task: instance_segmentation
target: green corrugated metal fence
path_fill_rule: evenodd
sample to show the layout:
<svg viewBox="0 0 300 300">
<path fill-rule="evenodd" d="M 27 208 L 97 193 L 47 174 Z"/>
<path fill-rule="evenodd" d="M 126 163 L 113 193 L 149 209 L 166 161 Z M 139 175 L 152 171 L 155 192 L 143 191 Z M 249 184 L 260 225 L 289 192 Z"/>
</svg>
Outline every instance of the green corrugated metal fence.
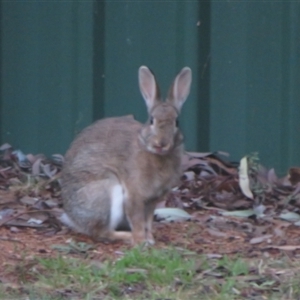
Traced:
<svg viewBox="0 0 300 300">
<path fill-rule="evenodd" d="M 186 143 L 188 150 L 208 151 L 221 150 L 229 152 L 235 160 L 252 151 L 259 151 L 263 163 L 283 171 L 290 165 L 300 164 L 300 120 L 300 41 L 298 33 L 300 29 L 300 4 L 296 2 L 268 2 L 150 1 L 38 2 L 25 1 L 19 2 L 1 1 L 1 141 L 10 143 L 26 152 L 43 152 L 48 154 L 65 151 L 75 134 L 82 128 L 97 118 L 114 115 L 133 114 L 141 121 L 145 121 L 146 111 L 137 86 L 137 68 L 143 64 L 148 65 L 156 74 L 165 92 L 177 72 L 186 64 L 193 69 L 193 86 L 190 97 L 184 108 L 181 120 L 181 126 L 186 136 Z"/>
<path fill-rule="evenodd" d="M 212 2 L 211 17 L 211 84 L 210 113 L 211 117 L 210 136 L 210 149 L 226 149 L 235 157 L 240 157 L 244 154 L 255 151 L 259 151 L 262 162 L 283 171 L 290 165 L 300 165 L 300 40 L 299 36 L 300 24 L 300 3 L 294 2 L 272 1 L 250 2 L 244 1 L 242 2 Z"/>
</svg>

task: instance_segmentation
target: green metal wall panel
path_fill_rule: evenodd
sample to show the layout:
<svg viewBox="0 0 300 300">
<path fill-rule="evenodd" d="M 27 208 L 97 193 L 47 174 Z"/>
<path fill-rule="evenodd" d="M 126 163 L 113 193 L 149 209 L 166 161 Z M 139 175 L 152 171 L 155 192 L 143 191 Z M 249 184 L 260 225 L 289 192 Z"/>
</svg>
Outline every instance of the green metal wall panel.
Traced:
<svg viewBox="0 0 300 300">
<path fill-rule="evenodd" d="M 116 115 L 133 114 L 141 121 L 145 121 L 146 109 L 138 88 L 137 71 L 141 64 L 147 65 L 155 71 L 165 93 L 176 74 L 185 64 L 192 68 L 194 81 L 190 98 L 184 108 L 181 123 L 189 149 L 196 149 L 202 143 L 197 131 L 198 121 L 198 111 L 203 111 L 201 102 L 198 98 L 198 63 L 199 5 L 197 1 L 189 3 L 173 1 L 166 2 L 132 1 L 55 2 L 57 1 L 37 2 L 25 1 L 21 2 L 2 2 L 1 35 L 3 40 L 1 56 L 2 64 L 1 72 L 3 76 L 1 98 L 3 112 L 1 120 L 1 140 L 27 151 L 50 153 L 57 152 L 64 152 L 78 130 L 100 117 Z"/>
<path fill-rule="evenodd" d="M 58 2 L 54 1 L 38 2 L 26 1 L 18 2 L 1 2 L 1 37 L 2 43 L 1 54 L 1 142 L 8 142 L 26 152 L 43 152 L 48 154 L 56 152 L 64 152 L 77 130 L 88 124 L 92 121 L 93 85 L 92 63 L 93 59 L 93 4 L 89 2 Z"/>
<path fill-rule="evenodd" d="M 300 127 L 300 38 L 300 4 L 296 2 L 274 2 L 158 1 L 107 1 L 34 2 L 30 1 L 15 2 L 11 1 L 1 2 L 1 75 L 1 88 L 0 122 L 1 141 L 10 143 L 26 152 L 64 153 L 70 142 L 79 130 L 97 118 L 115 115 L 133 114 L 143 122 L 146 117 L 146 109 L 138 89 L 137 72 L 139 66 L 145 64 L 155 71 L 164 93 L 178 71 L 185 65 L 191 66 L 193 73 L 193 84 L 191 94 L 183 110 L 181 125 L 186 136 L 187 150 L 227 150 L 235 161 L 251 151 L 259 151 L 263 163 L 283 171 L 290 165 L 299 165 Z"/>
<path fill-rule="evenodd" d="M 193 84 L 190 97 L 183 109 L 181 120 L 181 126 L 186 136 L 186 144 L 189 149 L 196 149 L 201 142 L 198 137 L 197 128 L 198 123 L 197 114 L 201 107 L 201 102 L 198 96 L 197 84 L 198 80 L 198 36 L 199 7 L 198 2 L 166 1 L 119 1 L 106 1 L 105 14 L 105 80 L 104 111 L 106 116 L 129 114 L 134 114 L 136 118 L 143 122 L 146 120 L 146 108 L 138 87 L 137 72 L 140 65 L 146 65 L 152 69 L 157 76 L 162 90 L 165 95 L 177 72 L 186 65 L 190 66 L 193 72 Z"/>
<path fill-rule="evenodd" d="M 211 68 L 210 102 L 211 106 L 210 117 L 210 148 L 216 150 L 220 149 L 230 152 L 233 158 L 237 159 L 251 152 L 258 151 L 263 163 L 283 171 L 289 166 L 295 164 L 300 165 L 300 157 L 299 153 L 300 139 L 299 131 L 300 127 L 299 109 L 300 89 L 300 50 L 299 27 L 300 4 L 295 2 L 212 2 L 211 37 L 211 51 L 212 55 Z"/>
</svg>

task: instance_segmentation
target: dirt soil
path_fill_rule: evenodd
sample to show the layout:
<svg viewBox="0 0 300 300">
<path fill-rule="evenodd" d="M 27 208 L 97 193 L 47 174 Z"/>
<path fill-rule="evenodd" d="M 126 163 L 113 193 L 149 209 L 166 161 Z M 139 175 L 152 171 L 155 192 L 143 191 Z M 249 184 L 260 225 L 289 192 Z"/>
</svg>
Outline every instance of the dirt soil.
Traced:
<svg viewBox="0 0 300 300">
<path fill-rule="evenodd" d="M 195 214 L 195 220 L 170 223 L 154 222 L 154 236 L 156 240 L 156 247 L 162 248 L 172 246 L 190 250 L 199 254 L 220 255 L 224 255 L 239 254 L 240 256 L 252 258 L 266 256 L 279 257 L 284 253 L 294 258 L 300 256 L 300 228 L 278 220 L 268 224 L 257 224 L 256 220 L 241 221 L 241 219 L 219 217 L 217 211 L 211 210 L 204 210 Z M 89 252 L 89 258 L 102 261 L 108 258 L 117 258 L 125 249 L 131 247 L 121 242 L 109 243 L 95 243 L 86 236 L 72 232 L 68 229 L 64 228 L 55 234 L 51 231 L 50 233 L 33 228 L 24 228 L 12 229 L 2 226 L 0 230 L 0 278 L 9 266 L 13 266 L 17 263 L 32 259 L 35 257 L 48 257 L 55 256 L 60 252 L 52 246 L 66 246 L 72 241 L 78 243 L 83 242 L 94 247 Z M 268 237 L 262 242 L 260 239 L 254 240 L 256 234 L 254 228 L 259 228 L 263 231 L 260 235 Z M 274 232 L 281 230 L 284 228 L 284 235 L 280 236 L 274 237 Z M 282 246 L 289 246 L 291 245 L 296 246 L 288 251 L 279 248 Z M 67 254 L 71 256 L 85 255 L 85 253 L 75 252 Z M 214 217 L 221 218 L 217 221 L 213 220 Z"/>
<path fill-rule="evenodd" d="M 287 177 L 277 178 L 274 169 L 266 170 L 259 165 L 255 156 L 248 158 L 249 178 L 249 186 L 241 186 L 237 165 L 223 160 L 211 153 L 190 153 L 185 157 L 184 166 L 185 172 L 180 185 L 172 191 L 171 195 L 161 203 L 160 208 L 173 207 L 187 211 L 190 215 L 190 220 L 169 222 L 163 219 L 159 222 L 155 221 L 153 226 L 156 243 L 155 247 L 175 247 L 213 256 L 237 254 L 246 258 L 287 256 L 293 258 L 298 258 L 300 254 L 300 228 L 299 224 L 300 192 L 300 168 L 291 168 Z M 18 264 L 30 263 L 36 257 L 47 257 L 56 256 L 61 252 L 65 255 L 87 257 L 102 261 L 108 258 L 117 258 L 131 246 L 123 243 L 96 243 L 87 237 L 73 232 L 60 224 L 55 216 L 63 210 L 60 195 L 59 175 L 63 162 L 63 157 L 57 154 L 50 160 L 41 155 L 25 155 L 12 149 L 10 145 L 5 144 L 0 149 L 3 153 L 0 159 L 0 282 L 11 281 L 16 274 Z M 253 210 L 255 207 L 256 211 L 248 216 L 238 217 L 234 214 L 238 211 Z M 245 195 L 245 190 L 251 188 L 253 195 Z M 233 212 L 234 215 L 225 215 L 224 212 Z"/>
</svg>

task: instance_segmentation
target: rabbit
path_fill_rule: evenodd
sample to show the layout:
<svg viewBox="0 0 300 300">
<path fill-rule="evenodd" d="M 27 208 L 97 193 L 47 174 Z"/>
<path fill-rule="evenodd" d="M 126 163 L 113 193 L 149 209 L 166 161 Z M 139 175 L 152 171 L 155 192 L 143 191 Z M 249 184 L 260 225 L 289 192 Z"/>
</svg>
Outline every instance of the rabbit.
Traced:
<svg viewBox="0 0 300 300">
<path fill-rule="evenodd" d="M 145 243 L 151 245 L 155 243 L 152 232 L 152 225 L 155 206 L 179 181 L 181 174 L 181 159 L 183 152 L 183 136 L 178 127 L 178 117 L 183 104 L 189 95 L 192 78 L 191 68 L 184 67 L 176 77 L 169 91 L 166 101 L 161 100 L 158 84 L 154 75 L 147 66 L 141 66 L 138 71 L 139 87 L 146 104 L 149 117 L 146 124 L 142 124 L 130 116 L 105 118 L 97 121 L 82 131 L 73 142 L 66 154 L 61 180 L 64 213 L 61 218 L 62 222 L 77 231 L 85 234 L 98 241 L 107 240 L 122 240 L 136 245 Z"/>
</svg>

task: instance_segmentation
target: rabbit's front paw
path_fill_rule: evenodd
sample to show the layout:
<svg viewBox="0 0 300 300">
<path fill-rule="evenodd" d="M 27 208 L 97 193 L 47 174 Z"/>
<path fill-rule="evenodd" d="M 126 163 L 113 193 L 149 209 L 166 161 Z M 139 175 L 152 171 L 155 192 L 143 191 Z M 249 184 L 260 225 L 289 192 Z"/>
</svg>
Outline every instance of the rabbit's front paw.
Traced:
<svg viewBox="0 0 300 300">
<path fill-rule="evenodd" d="M 147 244 L 152 245 L 156 244 L 155 243 L 155 241 L 152 233 L 148 231 L 146 234 L 146 240 Z"/>
<path fill-rule="evenodd" d="M 142 231 L 138 231 L 134 232 L 133 230 L 132 235 L 132 244 L 135 245 L 147 244 L 147 240 L 144 232 Z"/>
<path fill-rule="evenodd" d="M 138 233 L 140 234 L 133 235 L 132 242 L 133 245 L 139 245 L 150 246 L 155 244 L 155 241 L 153 236 L 152 233 L 147 232 L 146 235 L 142 233 Z"/>
</svg>

